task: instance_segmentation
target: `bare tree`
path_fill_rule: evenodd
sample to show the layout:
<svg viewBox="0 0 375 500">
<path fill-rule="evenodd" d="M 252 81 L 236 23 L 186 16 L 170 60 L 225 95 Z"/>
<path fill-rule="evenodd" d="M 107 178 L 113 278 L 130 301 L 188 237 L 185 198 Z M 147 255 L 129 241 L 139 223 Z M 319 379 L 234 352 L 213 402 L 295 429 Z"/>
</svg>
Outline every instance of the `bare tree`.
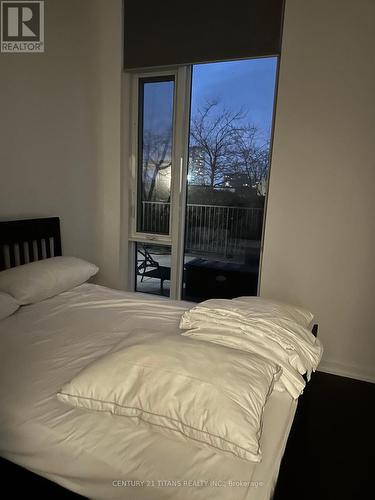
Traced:
<svg viewBox="0 0 375 500">
<path fill-rule="evenodd" d="M 171 150 L 172 132 L 170 127 L 163 132 L 159 134 L 154 131 L 148 130 L 144 130 L 143 141 L 143 200 L 152 201 L 155 193 L 156 182 L 159 175 L 170 175 L 171 161 Z"/>
<path fill-rule="evenodd" d="M 190 145 L 200 150 L 199 160 L 202 165 L 203 174 L 200 178 L 205 180 L 201 183 L 214 187 L 225 185 L 225 180 L 229 178 L 234 179 L 237 175 L 237 179 L 242 179 L 244 183 L 250 187 L 257 187 L 267 177 L 269 143 L 263 141 L 259 130 L 255 125 L 245 123 L 247 113 L 242 109 L 236 111 L 225 109 L 218 100 L 207 101 L 203 107 L 199 108 L 191 123 L 190 140 Z"/>
<path fill-rule="evenodd" d="M 212 187 L 222 185 L 225 174 L 231 170 L 230 167 L 233 163 L 235 156 L 235 147 L 237 139 L 238 128 L 245 116 L 242 110 L 235 112 L 220 107 L 218 99 L 207 102 L 202 108 L 198 109 L 197 114 L 192 117 L 190 135 L 190 146 L 197 147 L 202 151 L 201 159 L 208 185 Z"/>
<path fill-rule="evenodd" d="M 259 130 L 256 126 L 245 122 L 247 113 L 241 109 L 237 111 L 229 110 L 220 105 L 219 100 L 212 100 L 205 103 L 192 118 L 190 134 L 190 147 L 199 150 L 199 166 L 201 170 L 199 183 L 213 188 L 223 186 L 228 179 L 239 182 L 253 188 L 257 187 L 267 177 L 269 146 L 268 141 L 263 141 Z M 172 131 L 170 127 L 160 132 L 145 129 L 143 137 L 143 167 L 142 172 L 143 200 L 152 201 L 161 194 L 160 189 L 156 189 L 158 178 L 166 177 L 170 180 L 172 137 Z M 193 164 L 192 169 L 198 166 Z"/>
<path fill-rule="evenodd" d="M 234 171 L 245 176 L 247 180 L 248 185 L 252 187 L 257 187 L 267 178 L 269 163 L 269 149 L 270 147 L 269 140 L 264 140 L 257 127 L 251 124 L 248 124 L 237 131 L 236 140 L 235 152 L 236 160 L 232 166 Z"/>
</svg>

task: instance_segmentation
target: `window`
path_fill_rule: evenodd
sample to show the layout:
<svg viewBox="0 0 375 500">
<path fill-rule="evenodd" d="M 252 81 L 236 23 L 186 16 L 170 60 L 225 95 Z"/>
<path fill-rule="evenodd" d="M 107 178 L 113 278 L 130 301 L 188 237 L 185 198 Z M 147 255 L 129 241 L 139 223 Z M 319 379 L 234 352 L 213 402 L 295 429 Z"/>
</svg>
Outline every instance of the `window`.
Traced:
<svg viewBox="0 0 375 500">
<path fill-rule="evenodd" d="M 138 207 L 137 228 L 138 232 L 169 234 L 171 182 L 172 145 L 174 88 L 174 77 L 155 78 L 143 78 L 139 80 L 139 108 L 138 121 L 139 125 L 138 144 Z"/>
<path fill-rule="evenodd" d="M 135 290 L 198 301 L 212 297 L 229 297 L 257 294 L 268 178 L 275 88 L 278 59 L 274 57 L 213 63 L 181 67 L 165 72 L 149 72 L 132 75 L 133 129 L 130 156 L 134 158 L 133 169 L 131 232 L 129 239 L 134 247 L 133 262 Z"/>
</svg>

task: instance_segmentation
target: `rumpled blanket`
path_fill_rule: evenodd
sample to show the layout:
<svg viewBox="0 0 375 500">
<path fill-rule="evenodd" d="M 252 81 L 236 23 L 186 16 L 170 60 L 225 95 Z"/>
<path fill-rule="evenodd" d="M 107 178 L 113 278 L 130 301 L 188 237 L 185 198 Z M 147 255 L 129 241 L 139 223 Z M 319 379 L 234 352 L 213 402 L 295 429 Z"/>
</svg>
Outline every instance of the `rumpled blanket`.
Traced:
<svg viewBox="0 0 375 500">
<path fill-rule="evenodd" d="M 180 328 L 185 330 L 182 335 L 216 343 L 257 354 L 279 365 L 283 372 L 275 389 L 280 390 L 287 390 L 293 398 L 298 398 L 305 386 L 305 381 L 302 375 L 306 374 L 308 380 L 319 364 L 323 350 L 321 343 L 306 327 L 296 321 L 295 317 L 289 313 L 291 306 L 287 306 L 283 309 L 279 303 L 268 300 L 260 300 L 254 297 L 252 301 L 250 297 L 235 299 L 212 299 L 201 303 L 183 314 L 180 323 Z"/>
</svg>

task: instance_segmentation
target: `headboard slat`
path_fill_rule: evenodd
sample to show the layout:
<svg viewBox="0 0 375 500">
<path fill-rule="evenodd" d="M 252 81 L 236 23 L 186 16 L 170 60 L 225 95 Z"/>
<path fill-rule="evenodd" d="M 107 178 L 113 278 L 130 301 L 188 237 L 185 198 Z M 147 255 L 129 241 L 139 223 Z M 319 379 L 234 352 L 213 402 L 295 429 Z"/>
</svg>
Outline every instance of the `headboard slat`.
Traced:
<svg viewBox="0 0 375 500">
<path fill-rule="evenodd" d="M 62 254 L 62 249 L 60 233 L 60 223 L 58 226 L 58 237 L 54 237 L 53 240 L 54 256 L 61 256 Z"/>
<path fill-rule="evenodd" d="M 42 244 L 41 239 L 39 239 L 35 242 L 37 243 L 37 248 L 38 260 L 43 260 Z"/>
<path fill-rule="evenodd" d="M 23 242 L 19 244 L 19 251 L 20 263 L 21 265 L 25 264 L 25 257 L 24 244 Z"/>
<path fill-rule="evenodd" d="M 34 250 L 33 241 L 29 241 L 27 242 L 28 246 L 29 262 L 34 262 Z"/>
<path fill-rule="evenodd" d="M 50 238 L 46 238 L 45 240 L 46 254 L 47 258 L 50 258 L 51 256 L 51 251 Z"/>
<path fill-rule="evenodd" d="M 5 263 L 4 248 L 5 247 L 1 246 L 0 251 L 0 270 L 5 269 Z"/>
<path fill-rule="evenodd" d="M 15 249 L 13 245 L 9 245 L 9 253 L 10 267 L 15 267 L 16 265 L 15 253 Z"/>
<path fill-rule="evenodd" d="M 13 267 L 17 265 L 54 256 L 62 256 L 60 229 L 60 221 L 58 217 L 51 218 L 29 219 L 0 222 L 0 270 L 5 270 L 8 266 Z M 26 258 L 25 245 L 27 246 L 28 260 Z M 51 250 L 51 240 L 53 248 L 53 256 Z M 45 251 L 42 250 L 45 246 Z"/>
</svg>

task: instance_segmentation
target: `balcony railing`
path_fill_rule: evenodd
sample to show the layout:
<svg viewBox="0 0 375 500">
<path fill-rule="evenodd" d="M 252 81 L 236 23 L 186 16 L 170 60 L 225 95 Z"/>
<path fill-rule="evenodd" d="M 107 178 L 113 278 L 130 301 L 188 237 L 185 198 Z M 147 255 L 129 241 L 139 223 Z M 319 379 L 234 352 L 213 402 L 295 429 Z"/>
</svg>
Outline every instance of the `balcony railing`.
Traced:
<svg viewBox="0 0 375 500">
<path fill-rule="evenodd" d="M 261 240 L 263 217 L 263 208 L 251 208 L 209 205 L 188 204 L 186 215 L 185 252 L 212 254 L 226 257 L 243 255 L 248 248 L 248 240 Z M 143 221 L 142 228 L 144 232 L 163 233 L 168 233 L 170 211 L 170 204 L 162 202 L 151 202 L 145 201 L 143 205 Z"/>
</svg>

